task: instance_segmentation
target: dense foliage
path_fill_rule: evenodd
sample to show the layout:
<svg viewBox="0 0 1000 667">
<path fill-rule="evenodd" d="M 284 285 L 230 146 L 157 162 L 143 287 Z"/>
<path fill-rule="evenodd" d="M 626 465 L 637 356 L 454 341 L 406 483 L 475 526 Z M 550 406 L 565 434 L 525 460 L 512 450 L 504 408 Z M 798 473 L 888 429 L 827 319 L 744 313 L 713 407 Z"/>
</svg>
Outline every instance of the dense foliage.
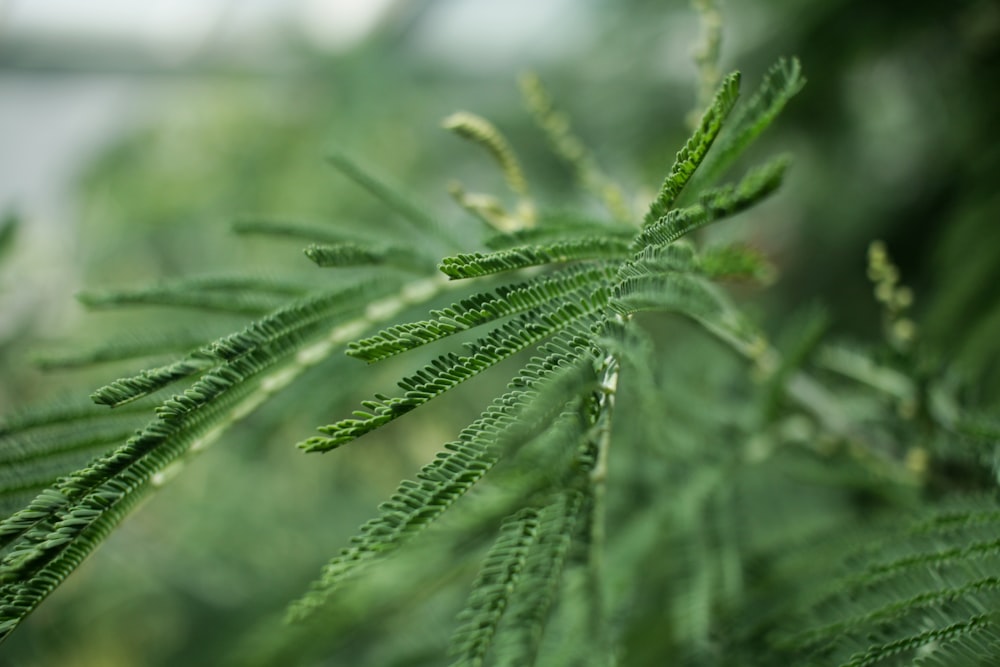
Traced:
<svg viewBox="0 0 1000 667">
<path fill-rule="evenodd" d="M 742 101 L 740 74 L 718 77 L 709 47 L 701 68 L 706 107 L 649 205 L 607 175 L 536 76 L 522 79 L 524 98 L 551 152 L 588 199 L 571 209 L 536 195 L 530 159 L 523 169 L 515 148 L 489 120 L 464 111 L 447 118 L 445 127 L 487 151 L 509 187 L 507 195 L 479 195 L 456 183 L 450 189 L 466 217 L 435 214 L 344 153 L 331 154 L 328 163 L 386 207 L 372 226 L 245 216 L 232 226 L 243 237 L 267 240 L 253 255 L 292 265 L 281 239 L 307 244 L 305 256 L 324 270 L 220 271 L 224 260 L 196 259 L 213 271 L 144 288 L 89 290 L 80 297 L 92 309 L 152 305 L 198 312 L 196 317 L 141 315 L 147 334 L 113 333 L 94 350 L 83 346 L 42 360 L 52 368 L 118 361 L 145 369 L 99 387 L 91 397 L 100 407 L 71 402 L 14 413 L 3 422 L 2 629 L 9 634 L 153 489 L 196 472 L 180 464 L 223 435 L 267 462 L 275 446 L 297 438 L 306 452 L 339 451 L 301 471 L 284 469 L 297 505 L 321 504 L 333 522 L 355 521 L 377 490 L 406 477 L 286 614 L 244 616 L 201 660 L 239 664 L 442 664 L 447 653 L 458 664 L 994 664 L 1000 655 L 996 420 L 990 306 L 960 329 L 969 346 L 956 356 L 943 343 L 956 338 L 939 319 L 924 326 L 915 313 L 919 300 L 891 256 L 893 242 L 867 245 L 867 278 L 872 288 L 865 343 L 844 343 L 826 308 L 804 307 L 765 320 L 760 293 L 783 270 L 765 249 L 702 228 L 726 218 L 749 228 L 783 212 L 769 201 L 795 165 L 784 155 L 749 166 L 738 160 L 804 86 L 797 60 L 780 60 Z M 229 538 L 244 552 L 268 551 L 255 570 L 281 583 L 270 606 L 299 584 L 280 579 L 300 555 L 273 545 L 298 531 L 304 546 L 317 526 L 284 526 L 274 508 L 288 501 L 223 479 L 248 470 L 235 458 L 219 458 L 201 486 L 206 515 L 221 503 L 258 518 L 264 532 Z M 971 308 L 984 286 L 969 277 L 935 300 L 931 313 Z M 232 586 L 212 583 L 195 613 L 214 618 Z M 342 466 L 335 495 L 315 468 Z M 972 256 L 980 277 L 990 272 L 989 249 Z M 310 437 L 302 425 L 318 415 L 330 423 Z M 334 460 L 366 446 L 376 450 L 369 459 Z M 193 588 L 209 580 L 183 572 Z"/>
</svg>

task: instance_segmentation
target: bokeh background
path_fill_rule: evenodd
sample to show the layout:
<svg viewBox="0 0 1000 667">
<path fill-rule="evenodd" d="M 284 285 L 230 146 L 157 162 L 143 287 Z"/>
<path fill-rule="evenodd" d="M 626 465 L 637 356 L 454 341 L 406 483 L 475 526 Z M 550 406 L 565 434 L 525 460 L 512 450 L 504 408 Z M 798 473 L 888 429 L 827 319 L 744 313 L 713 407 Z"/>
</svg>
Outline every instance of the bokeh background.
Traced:
<svg viewBox="0 0 1000 667">
<path fill-rule="evenodd" d="M 87 391 L 131 367 L 44 370 L 83 342 L 150 334 L 142 314 L 87 313 L 72 298 L 81 288 L 129 285 L 247 269 L 278 276 L 310 271 L 298 244 L 240 238 L 230 230 L 234 219 L 260 218 L 374 224 L 386 211 L 323 164 L 323 154 L 334 147 L 355 156 L 444 216 L 462 216 L 445 191 L 456 175 L 475 190 L 501 191 L 502 179 L 477 151 L 439 130 L 440 119 L 461 108 L 493 119 L 519 151 L 539 203 L 548 208 L 594 207 L 545 146 L 521 104 L 515 77 L 529 68 L 540 74 L 605 169 L 631 193 L 637 211 L 651 197 L 684 139 L 697 95 L 697 72 L 692 57 L 702 27 L 690 2 L 641 0 L 174 0 L 170 2 L 7 0 L 0 10 L 0 414 Z M 865 271 L 867 245 L 882 238 L 916 296 L 914 315 L 935 364 L 961 379 L 968 400 L 989 411 L 1000 403 L 1000 147 L 995 124 L 1000 115 L 1000 5 L 990 0 L 896 4 L 843 0 L 749 0 L 723 4 L 722 69 L 742 69 L 747 91 L 779 55 L 798 55 L 810 82 L 753 152 L 791 151 L 795 166 L 783 191 L 746 221 L 711 233 L 753 244 L 779 269 L 775 285 L 746 299 L 766 327 L 820 302 L 829 310 L 834 334 L 845 339 L 878 337 L 881 321 Z M 410 475 L 452 428 L 475 415 L 492 387 L 449 400 L 441 419 L 314 463 L 291 446 L 314 426 L 341 415 L 339 396 L 321 370 L 309 379 L 308 400 L 273 404 L 237 427 L 131 517 L 2 647 L 0 665 L 206 665 L 299 592 L 402 475 Z M 212 319 L 178 313 L 192 336 L 223 333 L 246 323 L 246 316 Z M 355 398 L 393 377 L 346 381 Z"/>
</svg>

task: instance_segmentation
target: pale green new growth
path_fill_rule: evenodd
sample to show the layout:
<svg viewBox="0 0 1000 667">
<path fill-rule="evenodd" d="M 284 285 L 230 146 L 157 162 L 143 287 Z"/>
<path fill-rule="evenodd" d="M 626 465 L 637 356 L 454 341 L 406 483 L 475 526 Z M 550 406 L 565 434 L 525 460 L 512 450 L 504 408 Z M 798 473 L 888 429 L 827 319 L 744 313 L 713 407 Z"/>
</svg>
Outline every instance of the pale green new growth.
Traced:
<svg viewBox="0 0 1000 667">
<path fill-rule="evenodd" d="M 467 112 L 457 112 L 442 121 L 442 126 L 462 137 L 480 145 L 487 150 L 500 166 L 508 186 L 516 194 L 522 197 L 528 197 L 528 186 L 519 162 L 508 141 L 492 123 L 477 115 Z"/>
<path fill-rule="evenodd" d="M 528 109 L 533 114 L 538 125 L 544 132 L 554 152 L 572 168 L 581 187 L 597 197 L 617 221 L 629 220 L 631 216 L 625 196 L 618 185 L 609 179 L 600 168 L 582 141 L 572 133 L 568 115 L 556 108 L 553 100 L 537 75 L 533 73 L 525 73 L 520 79 L 520 87 Z"/>
</svg>

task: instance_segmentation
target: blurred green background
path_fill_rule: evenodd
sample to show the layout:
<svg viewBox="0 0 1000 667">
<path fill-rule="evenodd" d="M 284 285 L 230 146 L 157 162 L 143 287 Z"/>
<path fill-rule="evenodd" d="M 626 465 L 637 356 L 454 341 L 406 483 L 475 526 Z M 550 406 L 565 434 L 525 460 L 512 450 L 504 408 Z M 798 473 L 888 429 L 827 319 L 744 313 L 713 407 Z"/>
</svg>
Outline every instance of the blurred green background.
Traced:
<svg viewBox="0 0 1000 667">
<path fill-rule="evenodd" d="M 465 0 L 150 3 L 98 2 L 80 6 L 50 0 L 0 3 L 0 135 L 3 139 L 0 249 L 0 414 L 58 397 L 84 396 L 96 385 L 133 370 L 129 364 L 43 372 L 31 358 L 60 355 L 85 341 L 150 335 L 149 312 L 85 314 L 71 297 L 77 290 L 252 269 L 267 276 L 314 276 L 299 243 L 237 237 L 230 223 L 249 217 L 371 225 L 387 214 L 379 204 L 324 166 L 323 153 L 334 147 L 353 155 L 443 216 L 464 216 L 445 191 L 456 176 L 473 191 L 502 192 L 502 178 L 476 150 L 439 130 L 440 119 L 461 108 L 493 119 L 518 149 L 541 207 L 597 209 L 552 155 L 521 105 L 515 77 L 526 69 L 538 71 L 606 171 L 632 194 L 637 213 L 659 185 L 687 131 L 684 120 L 696 105 L 697 75 L 691 54 L 699 38 L 698 15 L 687 1 L 620 0 L 480 2 Z M 770 290 L 745 296 L 767 329 L 817 301 L 829 308 L 835 334 L 847 339 L 878 337 L 880 320 L 865 271 L 867 245 L 882 238 L 916 296 L 915 315 L 932 365 L 959 377 L 968 402 L 988 411 L 1000 403 L 1000 189 L 1000 149 L 995 124 L 1000 115 L 1000 5 L 990 0 L 899 5 L 851 0 L 750 0 L 723 4 L 722 69 L 742 69 L 746 92 L 779 55 L 798 55 L 810 82 L 753 152 L 789 151 L 796 158 L 790 179 L 779 195 L 741 222 L 711 232 L 721 239 L 741 239 L 760 249 L 780 271 Z M 320 459 L 305 457 L 292 444 L 397 373 L 374 370 L 349 391 L 343 379 L 353 366 L 338 361 L 313 371 L 294 401 L 280 399 L 239 425 L 135 513 L 2 647 L 0 665 L 210 665 L 261 618 L 295 597 L 387 493 L 478 411 L 499 381 L 452 400 L 438 413 L 447 416 Z M 247 316 L 212 318 L 176 311 L 159 335 L 223 333 L 248 322 Z"/>
</svg>

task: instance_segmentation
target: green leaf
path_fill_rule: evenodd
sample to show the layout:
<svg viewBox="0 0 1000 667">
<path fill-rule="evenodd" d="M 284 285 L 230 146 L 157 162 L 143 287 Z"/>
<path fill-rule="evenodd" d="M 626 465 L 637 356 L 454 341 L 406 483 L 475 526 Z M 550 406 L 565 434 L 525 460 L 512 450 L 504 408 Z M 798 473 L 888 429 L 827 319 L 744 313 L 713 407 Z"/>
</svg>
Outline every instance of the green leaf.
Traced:
<svg viewBox="0 0 1000 667">
<path fill-rule="evenodd" d="M 404 480 L 387 503 L 380 506 L 379 516 L 367 522 L 344 550 L 327 564 L 320 578 L 303 598 L 289 608 L 288 619 L 298 621 L 304 620 L 325 604 L 333 592 L 375 560 L 391 552 L 428 527 L 491 470 L 505 451 L 524 445 L 547 427 L 554 413 L 560 410 L 586 384 L 574 380 L 594 362 L 582 347 L 589 341 L 582 331 L 570 329 L 545 344 L 546 357 L 533 359 L 523 367 L 509 385 L 510 391 L 492 401 L 489 407 L 432 461 L 421 469 L 415 481 Z"/>
<path fill-rule="evenodd" d="M 513 192 L 523 197 L 528 196 L 528 186 L 518 159 L 506 138 L 491 122 L 479 116 L 466 112 L 456 112 L 443 121 L 442 126 L 458 135 L 483 147 L 494 159 L 501 168 L 508 185 Z"/>
<path fill-rule="evenodd" d="M 454 666 L 478 667 L 483 664 L 501 619 L 513 597 L 521 592 L 519 585 L 530 549 L 538 539 L 539 527 L 539 512 L 534 508 L 525 508 L 504 521 L 497 538 L 484 560 L 466 605 L 459 617 L 462 624 L 453 635 L 449 653 L 456 657 Z"/>
<path fill-rule="evenodd" d="M 507 316 L 523 312 L 574 293 L 589 294 L 600 284 L 613 276 L 612 266 L 585 266 L 571 267 L 523 282 L 500 287 L 491 292 L 474 294 L 441 310 L 431 311 L 435 319 L 395 325 L 379 332 L 373 336 L 350 343 L 347 352 L 350 356 L 372 363 Z"/>
<path fill-rule="evenodd" d="M 682 191 L 708 152 L 719 133 L 723 123 L 735 104 L 739 94 L 740 73 L 734 72 L 725 78 L 718 89 L 711 105 L 704 113 L 696 130 L 676 156 L 675 161 L 656 198 L 652 203 L 644 218 L 644 226 L 649 225 L 659 220 L 670 211 Z"/>
<path fill-rule="evenodd" d="M 579 524 L 587 517 L 587 500 L 581 492 L 570 490 L 558 495 L 553 502 L 542 509 L 539 515 L 538 537 L 525 557 L 520 584 L 521 594 L 512 599 L 505 617 L 505 623 L 496 642 L 496 665 L 531 665 L 536 664 L 543 629 L 558 596 L 571 545 L 571 537 L 579 531 Z"/>
<path fill-rule="evenodd" d="M 384 425 L 439 396 L 518 352 L 551 336 L 555 333 L 595 314 L 605 301 L 600 294 L 588 299 L 556 299 L 496 328 L 486 335 L 467 345 L 469 354 L 460 356 L 453 353 L 442 354 L 413 375 L 399 380 L 398 385 L 404 392 L 402 396 L 390 397 L 380 394 L 362 404 L 365 410 L 354 411 L 355 416 L 318 429 L 325 436 L 317 436 L 300 443 L 301 448 L 308 452 L 332 450 Z"/>
<path fill-rule="evenodd" d="M 597 197 L 616 220 L 629 220 L 630 213 L 625 196 L 620 187 L 603 172 L 583 142 L 573 133 L 568 115 L 556 107 L 553 99 L 543 85 L 541 79 L 533 73 L 525 73 L 519 80 L 523 98 L 536 123 L 544 133 L 555 155 L 564 161 L 573 171 L 577 181 L 583 189 Z"/>
<path fill-rule="evenodd" d="M 193 351 L 185 358 L 169 364 L 143 371 L 136 375 L 116 380 L 98 389 L 91 396 L 96 403 L 116 407 L 150 394 L 176 381 L 207 370 L 221 363 L 261 349 L 284 350 L 332 325 L 335 322 L 359 315 L 364 304 L 375 295 L 384 293 L 388 286 L 378 281 L 371 281 L 354 286 L 328 291 L 298 300 L 251 324 L 240 332 L 226 336 Z"/>
<path fill-rule="evenodd" d="M 369 265 L 382 265 L 402 269 L 413 272 L 424 273 L 433 267 L 433 263 L 424 262 L 420 257 L 414 257 L 412 252 L 391 245 L 345 241 L 332 244 L 312 244 L 304 250 L 306 256 L 320 267 L 349 267 Z"/>
<path fill-rule="evenodd" d="M 698 174 L 698 183 L 710 183 L 737 159 L 776 118 L 790 99 L 802 89 L 806 82 L 802 76 L 800 63 L 796 58 L 788 59 L 782 58 L 768 70 L 759 87 L 746 103 L 738 108 L 722 134 Z"/>
<path fill-rule="evenodd" d="M 248 217 L 239 219 L 233 222 L 232 229 L 236 234 L 271 236 L 299 239 L 317 243 L 335 244 L 342 242 L 356 242 L 361 240 L 358 234 L 346 231 L 328 223 L 314 223 L 290 220 L 280 220 Z"/>
<path fill-rule="evenodd" d="M 451 279 L 461 279 L 478 277 L 547 264 L 586 260 L 624 258 L 629 248 L 629 243 L 625 239 L 596 236 L 575 240 L 558 242 L 543 246 L 526 246 L 485 254 L 480 253 L 462 254 L 444 258 L 439 269 Z"/>
<path fill-rule="evenodd" d="M 523 246 L 533 246 L 546 245 L 569 239 L 585 239 L 589 237 L 602 236 L 623 239 L 631 239 L 636 231 L 634 227 L 621 224 L 615 224 L 604 221 L 584 219 L 566 215 L 550 215 L 541 219 L 536 227 L 528 228 L 500 234 L 495 234 L 486 238 L 485 245 L 492 250 L 500 250 Z"/>
<path fill-rule="evenodd" d="M 740 212 L 754 205 L 773 192 L 780 186 L 789 163 L 788 157 L 781 156 L 752 169 L 739 183 L 709 190 L 701 196 L 699 203 L 685 208 L 674 209 L 643 229 L 633 245 L 633 249 L 636 253 L 648 246 L 662 246 L 673 242 L 693 230 Z"/>
<path fill-rule="evenodd" d="M 1000 569 L 1000 541 L 996 536 L 1000 521 L 1000 512 L 994 498 L 982 497 L 942 503 L 941 509 L 932 509 L 925 518 L 889 532 L 885 538 L 853 557 L 853 568 L 844 575 L 825 583 L 824 592 L 790 625 L 807 628 L 798 634 L 787 633 L 780 641 L 789 650 L 823 656 L 827 663 L 860 667 L 882 663 L 890 659 L 908 663 L 917 659 L 930 658 L 930 664 L 991 664 L 1000 658 Z"/>
</svg>

